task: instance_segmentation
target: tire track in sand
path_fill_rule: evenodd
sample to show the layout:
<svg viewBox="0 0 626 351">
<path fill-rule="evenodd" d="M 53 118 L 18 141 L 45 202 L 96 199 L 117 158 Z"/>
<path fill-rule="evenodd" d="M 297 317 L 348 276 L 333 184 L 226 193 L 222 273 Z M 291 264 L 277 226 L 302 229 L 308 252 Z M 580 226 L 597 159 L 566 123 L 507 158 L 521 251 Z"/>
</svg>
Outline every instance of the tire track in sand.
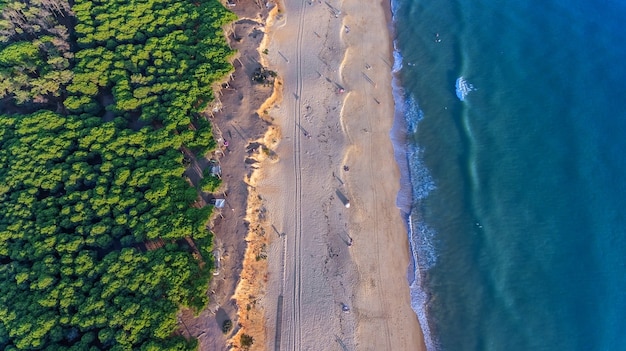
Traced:
<svg viewBox="0 0 626 351">
<path fill-rule="evenodd" d="M 378 284 L 375 285 L 378 293 L 380 304 L 383 311 L 389 311 L 387 301 L 382 286 L 383 282 L 383 278 L 380 267 L 380 250 L 378 250 L 376 256 L 376 270 L 378 274 Z M 376 247 L 380 247 L 379 242 L 379 238 L 381 231 L 379 224 L 379 211 L 375 206 L 379 203 L 378 199 L 377 182 L 372 180 L 372 190 L 374 198 L 373 204 L 374 208 L 373 212 L 374 218 L 374 232 L 376 244 Z M 368 114 L 367 123 L 367 139 L 369 156 L 368 160 L 375 160 L 373 150 L 374 146 L 372 142 L 372 127 L 371 114 Z M 392 346 L 388 320 L 390 316 L 386 315 L 382 315 L 383 319 L 386 339 L 386 350 L 391 350 Z M 373 169 L 374 162 L 368 162 L 369 179 L 375 179 L 376 174 L 374 168 Z"/>
<path fill-rule="evenodd" d="M 291 335 L 289 349 L 294 350 L 299 350 L 302 346 L 301 319 L 301 313 L 302 281 L 301 283 L 302 271 L 301 263 L 302 257 L 301 247 L 302 231 L 302 178 L 301 155 L 301 132 L 302 103 L 301 105 L 303 83 L 302 74 L 302 50 L 305 4 L 306 0 L 302 0 L 300 4 L 297 35 L 295 60 L 296 76 L 296 86 L 294 110 L 294 167 L 295 189 L 295 207 L 294 260 L 294 272 L 292 308 L 292 318 Z"/>
</svg>

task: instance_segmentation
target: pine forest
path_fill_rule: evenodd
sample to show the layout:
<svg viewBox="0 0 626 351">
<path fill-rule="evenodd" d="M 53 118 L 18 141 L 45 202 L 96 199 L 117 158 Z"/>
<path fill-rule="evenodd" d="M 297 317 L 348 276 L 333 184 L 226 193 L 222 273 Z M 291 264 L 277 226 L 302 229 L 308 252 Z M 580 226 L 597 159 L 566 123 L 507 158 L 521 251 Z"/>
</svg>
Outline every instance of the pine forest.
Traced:
<svg viewBox="0 0 626 351">
<path fill-rule="evenodd" d="M 208 304 L 206 292 L 213 265 L 211 232 L 206 228 L 212 206 L 195 206 L 200 190 L 183 177 L 185 166 L 183 148 L 201 158 L 216 147 L 210 124 L 202 113 L 213 98 L 211 86 L 232 71 L 229 61 L 234 52 L 227 45 L 222 28 L 236 17 L 215 0 L 0 0 L 0 349 L 9 350 L 194 350 L 198 343 L 178 335 L 176 313 L 182 307 L 200 311 Z M 150 242 L 161 242 L 154 248 L 146 249 Z"/>
</svg>

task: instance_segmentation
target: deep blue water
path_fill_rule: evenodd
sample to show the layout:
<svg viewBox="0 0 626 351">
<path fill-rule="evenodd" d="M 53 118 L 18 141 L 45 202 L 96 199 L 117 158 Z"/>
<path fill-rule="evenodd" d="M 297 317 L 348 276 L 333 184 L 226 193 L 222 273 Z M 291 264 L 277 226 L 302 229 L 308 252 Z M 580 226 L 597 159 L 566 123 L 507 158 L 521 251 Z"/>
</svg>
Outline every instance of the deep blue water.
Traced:
<svg viewBox="0 0 626 351">
<path fill-rule="evenodd" d="M 394 0 L 398 79 L 401 88 L 396 90 L 397 107 L 407 123 L 407 151 L 412 187 L 411 238 L 417 273 L 412 286 L 413 302 L 426 334 L 429 350 L 626 350 L 626 139 L 626 0 L 583 1 L 579 0 Z M 460 76 L 474 87 L 461 102 L 454 88 Z"/>
</svg>

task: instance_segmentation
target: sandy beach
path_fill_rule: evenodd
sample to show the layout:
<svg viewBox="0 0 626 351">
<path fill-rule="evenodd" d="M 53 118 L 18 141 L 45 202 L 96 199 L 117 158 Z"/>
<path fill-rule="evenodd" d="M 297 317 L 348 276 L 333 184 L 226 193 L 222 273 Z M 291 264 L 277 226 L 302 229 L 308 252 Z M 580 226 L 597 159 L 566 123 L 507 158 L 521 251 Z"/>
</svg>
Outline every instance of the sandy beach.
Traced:
<svg viewBox="0 0 626 351">
<path fill-rule="evenodd" d="M 411 308 L 406 273 L 409 261 L 406 229 L 395 202 L 399 186 L 399 175 L 390 138 L 394 109 L 391 87 L 392 49 L 389 30 L 389 3 L 365 3 L 355 0 L 265 2 L 256 0 L 239 0 L 230 7 L 240 19 L 224 30 L 231 44 L 238 52 L 233 62 L 236 71 L 220 87 L 211 117 L 222 152 L 219 156 L 224 184 L 214 196 L 226 198 L 226 205 L 211 222 L 219 264 L 209 290 L 210 306 L 196 318 L 190 310 L 180 314 L 181 334 L 199 339 L 199 350 L 246 349 L 241 336 L 250 337 L 250 350 L 425 350 L 419 323 Z M 253 83 L 251 78 L 261 66 L 279 73 L 274 85 Z M 187 176 L 197 178 L 208 161 L 201 158 L 190 167 Z M 233 329 L 224 334 L 221 329 L 225 320 L 232 320 Z"/>
<path fill-rule="evenodd" d="M 242 333 L 253 336 L 252 350 L 425 350 L 423 339 L 415 313 L 411 310 L 406 271 L 409 261 L 406 229 L 395 202 L 399 186 L 399 175 L 389 134 L 393 121 L 394 107 L 391 92 L 391 49 L 388 4 L 353 0 L 312 1 L 297 0 L 280 3 L 273 13 L 276 17 L 268 24 L 260 51 L 262 64 L 278 72 L 281 81 L 274 87 L 283 93 L 261 109 L 260 114 L 274 125 L 257 143 L 254 156 L 256 170 L 247 180 L 251 192 L 248 198 L 248 220 L 252 229 L 248 239 L 248 252 L 236 298 L 239 309 L 239 333 L 231 340 L 237 348 Z"/>
</svg>

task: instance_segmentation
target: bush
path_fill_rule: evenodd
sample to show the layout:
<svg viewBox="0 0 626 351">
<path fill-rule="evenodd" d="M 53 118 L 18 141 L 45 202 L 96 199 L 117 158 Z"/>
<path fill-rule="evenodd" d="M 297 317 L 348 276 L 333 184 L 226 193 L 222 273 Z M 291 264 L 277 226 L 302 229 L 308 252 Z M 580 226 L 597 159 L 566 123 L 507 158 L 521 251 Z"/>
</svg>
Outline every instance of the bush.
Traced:
<svg viewBox="0 0 626 351">
<path fill-rule="evenodd" d="M 225 335 L 226 334 L 231 331 L 233 324 L 232 326 L 232 321 L 229 319 L 228 319 L 224 321 L 222 325 L 222 331 Z"/>
<path fill-rule="evenodd" d="M 246 334 L 242 334 L 241 337 L 240 342 L 242 347 L 247 348 L 248 348 L 253 344 L 254 340 L 252 336 Z"/>
<path fill-rule="evenodd" d="M 215 191 L 221 184 L 222 180 L 216 176 L 210 175 L 201 180 L 200 184 L 201 186 L 201 190 L 204 192 L 210 192 L 208 193 Z"/>
</svg>

